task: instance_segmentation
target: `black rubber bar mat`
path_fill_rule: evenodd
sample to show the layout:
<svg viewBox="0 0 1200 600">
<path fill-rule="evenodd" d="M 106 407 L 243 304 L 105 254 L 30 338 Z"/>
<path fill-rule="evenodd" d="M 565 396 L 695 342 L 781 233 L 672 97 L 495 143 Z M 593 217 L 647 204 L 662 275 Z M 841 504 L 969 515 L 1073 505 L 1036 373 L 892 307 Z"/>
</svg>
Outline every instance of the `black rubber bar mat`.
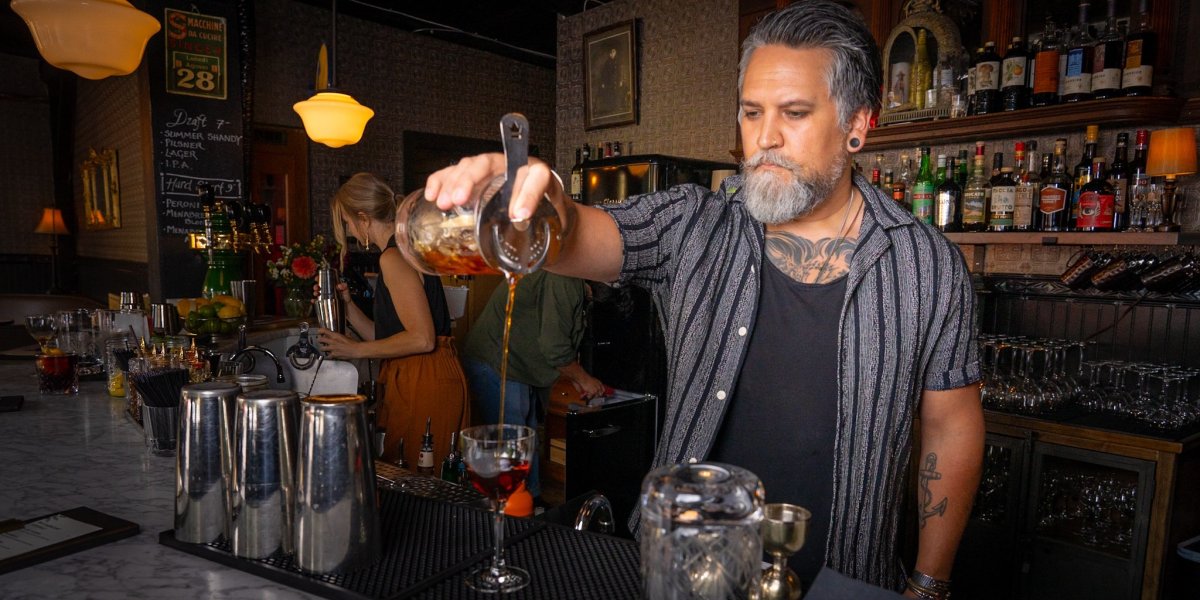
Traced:
<svg viewBox="0 0 1200 600">
<path fill-rule="evenodd" d="M 342 574 L 312 575 L 300 571 L 291 557 L 275 557 L 260 561 L 237 558 L 224 540 L 211 544 L 190 544 L 177 541 L 172 530 L 160 533 L 161 544 L 319 596 L 338 599 L 379 599 L 404 598 L 489 557 L 492 545 L 492 513 L 481 509 L 415 496 L 401 491 L 381 490 L 380 524 L 383 550 L 379 561 L 369 567 Z M 525 519 L 505 519 L 505 544 L 514 544 L 547 525 L 541 522 Z"/>
</svg>

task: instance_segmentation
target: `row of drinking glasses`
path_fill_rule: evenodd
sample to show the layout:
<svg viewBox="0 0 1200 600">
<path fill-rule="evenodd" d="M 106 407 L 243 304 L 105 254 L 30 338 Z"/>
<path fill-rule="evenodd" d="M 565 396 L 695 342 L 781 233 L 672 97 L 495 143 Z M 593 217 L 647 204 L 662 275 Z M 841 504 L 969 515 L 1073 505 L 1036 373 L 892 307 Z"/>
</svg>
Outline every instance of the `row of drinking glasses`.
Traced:
<svg viewBox="0 0 1200 600">
<path fill-rule="evenodd" d="M 26 329 L 38 343 L 44 353 L 48 348 L 57 348 L 68 354 L 78 354 L 81 374 L 85 374 L 102 371 L 101 350 L 103 346 L 103 338 L 113 332 L 113 312 L 106 310 L 73 309 L 44 314 L 30 315 L 25 318 Z"/>
<path fill-rule="evenodd" d="M 1163 430 L 1177 429 L 1200 422 L 1200 370 L 1172 364 L 1085 359 L 1093 343 L 1030 337 L 980 334 L 984 381 L 981 391 L 984 405 L 990 408 L 1028 414 L 1043 414 L 1074 404 L 1090 411 L 1116 415 Z"/>
<path fill-rule="evenodd" d="M 1131 546 L 1133 527 L 1137 506 L 1137 481 L 1119 477 L 1114 473 L 1085 473 L 1048 468 L 1043 472 L 1037 514 L 1037 529 L 1042 532 L 1076 539 L 1089 546 L 1118 555 L 1128 555 Z"/>
</svg>

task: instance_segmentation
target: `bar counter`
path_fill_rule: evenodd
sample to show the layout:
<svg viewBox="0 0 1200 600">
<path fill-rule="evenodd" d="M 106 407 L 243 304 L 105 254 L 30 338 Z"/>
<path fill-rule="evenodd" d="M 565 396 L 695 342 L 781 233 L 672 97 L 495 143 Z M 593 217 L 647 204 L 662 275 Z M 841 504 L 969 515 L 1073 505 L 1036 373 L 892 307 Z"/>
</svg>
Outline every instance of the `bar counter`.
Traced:
<svg viewBox="0 0 1200 600">
<path fill-rule="evenodd" d="M 297 590 L 160 545 L 157 535 L 173 526 L 174 458 L 147 455 L 141 429 L 125 415 L 125 400 L 108 397 L 103 381 L 82 381 L 78 396 L 39 396 L 33 361 L 0 361 L 0 395 L 24 395 L 25 401 L 21 411 L 0 414 L 0 520 L 12 518 L 27 520 L 82 506 L 139 524 L 141 532 L 133 536 L 0 576 L 0 596 L 7 599 L 110 598 L 229 598 L 234 599 L 317 598 Z"/>
</svg>

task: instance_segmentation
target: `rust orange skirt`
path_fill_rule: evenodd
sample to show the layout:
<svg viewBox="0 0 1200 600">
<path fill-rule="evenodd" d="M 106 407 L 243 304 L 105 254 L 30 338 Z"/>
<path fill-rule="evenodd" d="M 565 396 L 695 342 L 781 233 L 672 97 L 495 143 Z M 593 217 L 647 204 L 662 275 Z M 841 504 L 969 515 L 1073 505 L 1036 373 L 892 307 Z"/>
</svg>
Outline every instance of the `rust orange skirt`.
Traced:
<svg viewBox="0 0 1200 600">
<path fill-rule="evenodd" d="M 432 419 L 431 427 L 434 443 L 435 471 L 440 469 L 440 462 L 449 451 L 450 436 L 452 432 L 460 431 L 469 424 L 469 393 L 467 383 L 454 348 L 452 337 L 439 337 L 436 348 L 428 353 L 384 360 L 380 368 L 379 379 L 383 399 L 377 411 L 378 424 L 387 430 L 384 458 L 390 461 L 396 459 L 399 439 L 404 438 L 404 458 L 415 472 L 427 416 Z"/>
</svg>

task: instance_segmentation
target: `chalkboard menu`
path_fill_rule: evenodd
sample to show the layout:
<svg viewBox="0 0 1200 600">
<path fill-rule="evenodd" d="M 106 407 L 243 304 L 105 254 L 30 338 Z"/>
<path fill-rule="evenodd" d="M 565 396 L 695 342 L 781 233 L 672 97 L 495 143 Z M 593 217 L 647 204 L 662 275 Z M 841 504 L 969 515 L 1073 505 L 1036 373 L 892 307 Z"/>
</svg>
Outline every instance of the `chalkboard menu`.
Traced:
<svg viewBox="0 0 1200 600">
<path fill-rule="evenodd" d="M 241 77 L 237 76 L 242 66 L 237 52 L 238 14 L 235 3 L 212 0 L 157 0 L 149 8 L 163 23 L 163 34 L 152 37 L 146 55 L 149 78 L 159 257 L 163 297 L 199 296 L 205 265 L 199 252 L 187 248 L 187 234 L 203 231 L 203 210 L 195 190 L 198 183 L 208 183 L 220 199 L 241 199 L 245 196 L 244 137 Z"/>
</svg>

